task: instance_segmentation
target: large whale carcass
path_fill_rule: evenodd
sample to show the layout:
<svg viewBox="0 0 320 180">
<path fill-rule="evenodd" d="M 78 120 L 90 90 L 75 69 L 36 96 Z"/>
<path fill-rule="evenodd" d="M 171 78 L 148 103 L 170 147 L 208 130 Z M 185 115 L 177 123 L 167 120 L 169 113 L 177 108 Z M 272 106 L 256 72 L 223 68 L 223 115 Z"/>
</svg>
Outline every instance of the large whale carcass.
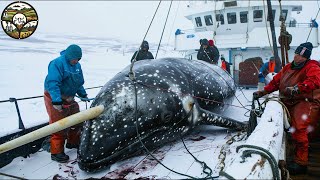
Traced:
<svg viewBox="0 0 320 180">
<path fill-rule="evenodd" d="M 138 61 L 133 65 L 133 70 L 135 79 L 129 78 L 130 66 L 127 67 L 106 83 L 97 95 L 91 106 L 104 105 L 105 109 L 101 115 L 90 121 L 85 121 L 81 137 L 81 141 L 78 153 L 79 166 L 82 170 L 90 172 L 106 167 L 119 160 L 127 158 L 132 155 L 143 150 L 141 140 L 148 149 L 153 149 L 166 143 L 177 139 L 186 134 L 196 126 L 201 124 L 214 125 L 237 130 L 244 129 L 247 124 L 219 115 L 232 101 L 235 93 L 235 85 L 233 80 L 228 73 L 219 67 L 202 61 L 194 60 L 171 58 L 163 58 L 165 59 L 145 60 Z"/>
</svg>

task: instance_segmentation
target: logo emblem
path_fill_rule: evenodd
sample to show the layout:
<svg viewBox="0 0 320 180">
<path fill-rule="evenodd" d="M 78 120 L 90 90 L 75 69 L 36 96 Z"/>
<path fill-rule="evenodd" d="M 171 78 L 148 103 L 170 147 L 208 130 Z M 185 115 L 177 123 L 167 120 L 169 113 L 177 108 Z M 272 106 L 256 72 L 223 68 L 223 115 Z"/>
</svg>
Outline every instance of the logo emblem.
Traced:
<svg viewBox="0 0 320 180">
<path fill-rule="evenodd" d="M 6 7 L 2 13 L 1 18 L 1 24 L 4 31 L 7 35 L 13 38 L 18 39 L 24 39 L 30 37 L 35 31 L 37 27 L 38 23 L 38 17 L 37 13 L 33 7 L 29 4 L 25 2 L 19 1 L 10 4 Z"/>
</svg>

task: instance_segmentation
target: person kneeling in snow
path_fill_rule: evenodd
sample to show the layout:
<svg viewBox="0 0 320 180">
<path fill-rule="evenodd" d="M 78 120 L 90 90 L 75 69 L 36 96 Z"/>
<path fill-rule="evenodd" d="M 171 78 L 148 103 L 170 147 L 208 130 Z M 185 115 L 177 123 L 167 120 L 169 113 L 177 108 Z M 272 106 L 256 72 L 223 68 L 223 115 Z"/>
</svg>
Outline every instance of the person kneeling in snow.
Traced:
<svg viewBox="0 0 320 180">
<path fill-rule="evenodd" d="M 318 118 L 319 106 L 317 102 L 319 102 L 320 93 L 315 89 L 320 89 L 320 65 L 318 61 L 314 60 L 310 60 L 313 46 L 309 41 L 301 44 L 295 51 L 294 61 L 286 65 L 279 73 L 275 75 L 270 83 L 264 87 L 264 90 L 258 91 L 253 94 L 256 99 L 272 92 L 279 90 L 281 100 L 289 110 L 291 118 L 291 130 L 293 142 L 295 149 L 294 162 L 288 165 L 288 169 L 291 175 L 299 174 L 303 174 L 307 173 L 308 157 L 308 148 L 309 144 L 308 133 L 316 133 L 311 129 L 315 129 Z"/>
<path fill-rule="evenodd" d="M 48 66 L 48 74 L 46 77 L 44 85 L 45 90 L 44 95 L 44 99 L 47 112 L 49 116 L 49 122 L 50 124 L 58 121 L 66 117 L 79 112 L 79 107 L 78 103 L 74 100 L 74 96 L 77 94 L 81 97 L 87 99 L 87 94 L 83 86 L 84 82 L 83 74 L 80 63 L 78 62 L 82 56 L 82 52 L 81 48 L 77 45 L 71 45 L 65 50 L 61 52 L 59 57 L 51 61 Z M 62 131 L 55 133 L 51 135 L 50 144 L 51 159 L 58 162 L 66 162 L 69 160 L 69 156 L 64 153 L 65 138 L 67 138 L 66 148 L 78 148 L 80 140 L 81 125 L 77 125 L 72 127 L 71 127 L 66 131 Z"/>
</svg>

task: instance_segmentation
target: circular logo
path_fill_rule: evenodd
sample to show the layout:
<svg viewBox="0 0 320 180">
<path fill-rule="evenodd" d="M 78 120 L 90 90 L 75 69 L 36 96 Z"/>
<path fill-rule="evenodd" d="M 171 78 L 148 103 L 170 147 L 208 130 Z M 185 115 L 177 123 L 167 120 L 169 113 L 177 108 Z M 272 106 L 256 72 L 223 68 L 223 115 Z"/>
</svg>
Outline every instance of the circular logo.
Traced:
<svg viewBox="0 0 320 180">
<path fill-rule="evenodd" d="M 25 2 L 19 1 L 10 4 L 6 7 L 2 13 L 1 18 L 1 24 L 4 31 L 7 35 L 13 38 L 18 39 L 24 39 L 30 37 L 35 31 L 37 27 L 38 23 L 38 17 L 37 13 L 33 7 L 29 4 Z"/>
</svg>

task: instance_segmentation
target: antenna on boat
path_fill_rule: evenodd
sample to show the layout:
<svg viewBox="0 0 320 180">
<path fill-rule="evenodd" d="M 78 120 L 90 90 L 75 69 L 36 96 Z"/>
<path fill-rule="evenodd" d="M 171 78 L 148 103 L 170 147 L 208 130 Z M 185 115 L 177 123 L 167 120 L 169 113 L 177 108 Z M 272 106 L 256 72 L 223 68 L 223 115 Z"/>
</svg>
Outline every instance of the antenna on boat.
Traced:
<svg viewBox="0 0 320 180">
<path fill-rule="evenodd" d="M 282 68 L 280 60 L 278 53 L 278 50 L 276 40 L 275 30 L 274 23 L 274 19 L 272 11 L 271 0 L 267 0 L 268 14 L 271 32 L 272 34 L 273 50 L 273 52 L 276 62 L 275 72 L 278 73 L 281 69 Z M 279 0 L 280 3 L 281 0 Z"/>
</svg>

